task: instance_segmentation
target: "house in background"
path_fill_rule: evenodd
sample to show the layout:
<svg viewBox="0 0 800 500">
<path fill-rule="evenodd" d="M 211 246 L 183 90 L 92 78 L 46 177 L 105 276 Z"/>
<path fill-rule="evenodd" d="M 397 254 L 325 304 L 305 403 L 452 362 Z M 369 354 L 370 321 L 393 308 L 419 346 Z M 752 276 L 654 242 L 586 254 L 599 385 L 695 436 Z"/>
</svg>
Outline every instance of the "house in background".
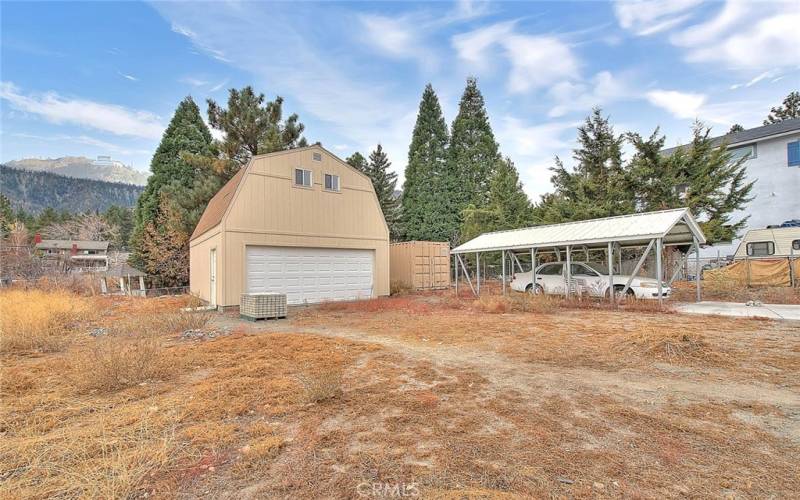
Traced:
<svg viewBox="0 0 800 500">
<path fill-rule="evenodd" d="M 109 241 L 68 240 L 53 240 L 43 239 L 37 234 L 34 241 L 34 251 L 43 258 L 46 269 L 57 272 L 86 272 L 107 271 L 109 262 L 108 253 Z"/>
<path fill-rule="evenodd" d="M 792 219 L 800 219 L 800 119 L 791 119 L 714 138 L 714 143 L 718 144 L 724 141 L 728 142 L 728 150 L 735 160 L 747 156 L 745 163 L 748 181 L 756 181 L 752 193 L 754 198 L 743 210 L 732 213 L 731 220 L 735 222 L 750 215 L 746 228 L 742 232 L 742 237 L 748 230 L 765 228 Z M 721 244 L 701 250 L 702 256 L 733 255 L 741 240 L 736 240 L 728 244 Z M 668 154 L 678 148 L 672 148 L 661 151 Z"/>
<path fill-rule="evenodd" d="M 190 239 L 190 291 L 213 306 L 239 306 L 242 293 L 274 292 L 286 294 L 288 304 L 296 304 L 375 297 L 389 294 L 389 233 L 380 205 L 369 178 L 317 144 L 307 147 L 255 156 L 210 200 Z"/>
</svg>

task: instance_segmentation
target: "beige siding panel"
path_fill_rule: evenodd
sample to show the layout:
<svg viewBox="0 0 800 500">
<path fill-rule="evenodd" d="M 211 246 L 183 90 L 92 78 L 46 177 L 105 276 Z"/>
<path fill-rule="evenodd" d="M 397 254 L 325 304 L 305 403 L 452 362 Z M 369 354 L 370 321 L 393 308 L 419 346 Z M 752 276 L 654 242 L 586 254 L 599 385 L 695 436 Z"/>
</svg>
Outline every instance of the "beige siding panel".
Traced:
<svg viewBox="0 0 800 500">
<path fill-rule="evenodd" d="M 205 301 L 210 301 L 210 253 L 211 249 L 216 248 L 217 262 L 217 292 L 218 302 L 221 295 L 221 286 L 220 273 L 224 255 L 224 251 L 222 243 L 222 235 L 221 228 L 218 227 L 197 238 L 190 243 L 190 292 Z"/>
<path fill-rule="evenodd" d="M 450 261 L 449 244 L 445 242 L 414 241 L 410 242 L 396 243 L 390 245 L 390 283 L 396 283 L 419 290 L 448 288 L 450 284 Z"/>
<path fill-rule="evenodd" d="M 218 303 L 223 306 L 237 305 L 246 286 L 245 249 L 246 245 L 293 246 L 315 248 L 335 248 L 368 249 L 375 251 L 374 292 L 376 296 L 389 295 L 389 234 L 381 210 L 369 179 L 320 147 L 311 147 L 288 152 L 256 157 L 251 161 L 223 220 L 223 258 L 218 258 Z M 295 167 L 313 171 L 313 184 L 311 188 L 295 187 L 293 181 Z M 324 191 L 324 173 L 340 176 L 340 192 Z M 201 269 L 195 272 L 195 279 L 199 284 L 204 278 L 199 275 L 210 271 L 198 260 Z M 321 161 L 313 160 L 314 153 L 321 154 Z"/>
</svg>

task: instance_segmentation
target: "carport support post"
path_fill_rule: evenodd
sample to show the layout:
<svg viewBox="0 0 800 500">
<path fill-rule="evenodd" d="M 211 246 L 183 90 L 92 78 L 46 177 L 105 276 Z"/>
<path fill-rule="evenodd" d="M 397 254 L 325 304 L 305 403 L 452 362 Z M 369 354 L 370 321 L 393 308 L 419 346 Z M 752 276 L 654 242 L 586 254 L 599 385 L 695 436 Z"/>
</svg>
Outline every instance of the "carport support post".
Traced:
<svg viewBox="0 0 800 500">
<path fill-rule="evenodd" d="M 532 286 L 531 291 L 535 296 L 536 292 L 536 248 L 531 248 L 532 269 L 531 272 L 531 280 Z"/>
<path fill-rule="evenodd" d="M 700 259 L 700 251 L 699 242 L 697 238 L 693 236 L 693 241 L 695 249 L 695 264 L 696 296 L 696 302 L 701 302 L 701 285 L 700 274 L 701 270 Z"/>
<path fill-rule="evenodd" d="M 608 242 L 607 248 L 608 256 L 608 267 L 609 289 L 609 297 L 611 302 L 613 303 L 615 302 L 615 298 L 613 282 L 613 251 L 612 242 Z"/>
<path fill-rule="evenodd" d="M 502 292 L 504 296 L 506 293 L 506 252 L 504 249 L 502 252 Z"/>
<path fill-rule="evenodd" d="M 566 267 L 564 271 L 564 274 L 566 282 L 566 297 L 570 299 L 571 291 L 571 248 L 568 244 L 566 247 Z"/>
<path fill-rule="evenodd" d="M 662 263 L 662 259 L 663 245 L 662 238 L 658 238 L 656 241 L 656 272 L 657 286 L 659 306 L 663 303 L 663 299 L 662 295 L 663 289 L 662 282 L 663 276 Z"/>
<path fill-rule="evenodd" d="M 453 255 L 454 265 L 454 271 L 455 291 L 457 298 L 458 296 L 458 281 L 459 277 L 458 272 L 458 264 L 457 255 L 455 254 Z"/>
<path fill-rule="evenodd" d="M 479 297 L 480 293 L 480 265 L 479 254 L 477 251 L 475 255 L 476 257 L 476 282 L 477 294 Z"/>
</svg>

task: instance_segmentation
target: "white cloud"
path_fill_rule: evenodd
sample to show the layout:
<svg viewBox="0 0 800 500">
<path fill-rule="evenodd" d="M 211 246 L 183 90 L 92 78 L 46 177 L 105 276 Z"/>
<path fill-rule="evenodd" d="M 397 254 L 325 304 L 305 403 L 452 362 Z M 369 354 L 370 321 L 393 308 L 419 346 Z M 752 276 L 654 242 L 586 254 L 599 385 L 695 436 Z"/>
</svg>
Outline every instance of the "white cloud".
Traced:
<svg viewBox="0 0 800 500">
<path fill-rule="evenodd" d="M 119 71 L 118 70 L 118 75 L 128 80 L 133 81 L 138 81 L 140 80 L 136 77 L 132 75 L 123 73 Z"/>
<path fill-rule="evenodd" d="M 453 37 L 452 43 L 458 54 L 459 58 L 478 71 L 485 71 L 490 68 L 492 59 L 496 57 L 496 48 L 501 47 L 511 68 L 508 79 L 508 90 L 513 93 L 523 93 L 549 85 L 560 80 L 578 77 L 580 63 L 568 44 L 556 36 L 519 34 L 513 21 L 495 24 Z"/>
<path fill-rule="evenodd" d="M 800 12 L 793 13 L 780 13 L 754 22 L 752 15 L 743 20 L 748 24 L 738 28 L 715 40 L 702 44 L 683 43 L 680 37 L 675 42 L 687 48 L 687 60 L 701 63 L 714 62 L 724 64 L 732 68 L 743 69 L 773 67 L 777 65 L 784 67 L 800 64 Z M 696 28 L 701 32 L 705 25 L 701 25 Z"/>
<path fill-rule="evenodd" d="M 221 89 L 229 83 L 229 79 L 226 79 L 213 86 L 209 89 L 209 92 L 212 93 L 217 91 Z"/>
<path fill-rule="evenodd" d="M 496 135 L 504 155 L 510 156 L 514 162 L 520 174 L 526 192 L 532 200 L 537 201 L 542 194 L 552 191 L 550 180 L 552 172 L 548 169 L 554 165 L 554 156 L 559 155 L 563 157 L 568 156 L 574 138 L 575 128 L 581 123 L 576 121 L 563 121 L 534 125 L 530 125 L 516 117 L 508 115 L 500 120 L 499 125 L 496 129 Z"/>
<path fill-rule="evenodd" d="M 196 87 L 201 87 L 206 85 L 210 82 L 197 78 L 189 76 L 180 79 L 179 82 L 187 84 Z"/>
<path fill-rule="evenodd" d="M 432 51 L 421 44 L 423 36 L 414 20 L 410 17 L 402 17 L 398 18 L 364 14 L 359 16 L 359 20 L 364 30 L 363 38 L 364 42 L 374 47 L 381 53 L 396 59 L 410 59 L 415 60 L 424 68 L 429 70 L 434 68 L 437 63 L 436 58 Z"/>
<path fill-rule="evenodd" d="M 39 95 L 31 94 L 25 95 L 12 82 L 1 82 L 0 87 L 0 98 L 6 100 L 14 108 L 20 111 L 38 115 L 53 123 L 70 123 L 85 126 L 119 135 L 140 137 L 152 139 L 160 138 L 164 128 L 157 116 L 149 112 L 129 109 L 122 106 L 79 99 L 67 99 L 54 92 L 49 92 Z"/>
<path fill-rule="evenodd" d="M 621 26 L 641 36 L 652 35 L 675 27 L 688 20 L 689 16 L 686 12 L 699 4 L 701 0 L 673 0 L 669 1 L 657 0 L 617 0 L 614 5 L 615 14 Z"/>
<path fill-rule="evenodd" d="M 78 144 L 82 144 L 95 147 L 106 152 L 124 155 L 151 155 L 153 150 L 133 149 L 121 146 L 86 135 L 72 135 L 60 134 L 48 136 L 24 133 L 13 133 L 9 135 L 14 137 L 38 141 L 53 142 L 59 142 L 71 145 Z"/>
<path fill-rule="evenodd" d="M 747 82 L 734 84 L 730 86 L 730 89 L 733 90 L 744 87 L 744 88 L 748 88 L 766 79 L 772 79 L 771 82 L 773 83 L 783 78 L 782 76 L 778 76 L 780 73 L 776 70 L 770 70 L 761 73 Z"/>
<path fill-rule="evenodd" d="M 498 23 L 472 31 L 456 35 L 452 39 L 452 44 L 461 60 L 465 61 L 469 65 L 478 70 L 487 70 L 489 67 L 494 55 L 492 50 L 497 43 L 504 38 L 512 33 L 515 23 L 514 21 Z"/>
<path fill-rule="evenodd" d="M 203 42 L 194 31 L 183 25 L 173 22 L 171 25 L 171 30 L 176 33 L 190 39 L 192 43 L 202 50 L 216 59 L 223 62 L 230 62 L 230 59 L 227 58 L 224 52 Z"/>
<path fill-rule="evenodd" d="M 800 29 L 800 10 L 796 1 L 754 2 L 739 0 L 727 0 L 721 8 L 708 9 L 699 7 L 700 3 L 696 0 L 681 0 L 666 2 L 651 0 L 618 0 L 615 4 L 615 14 L 621 26 L 641 36 L 670 31 L 669 42 L 684 50 L 686 61 L 697 63 L 716 63 L 732 69 L 744 71 L 767 68 L 796 66 L 800 61 Z M 709 11 L 714 13 L 706 19 L 697 19 Z"/>
<path fill-rule="evenodd" d="M 616 77 L 609 71 L 598 72 L 588 83 L 575 83 L 567 81 L 560 82 L 552 87 L 548 93 L 555 103 L 548 113 L 549 117 L 560 117 L 572 111 L 584 111 L 596 106 L 602 106 L 616 100 L 628 98 L 634 98 L 640 95 L 629 87 L 626 82 Z"/>
<path fill-rule="evenodd" d="M 666 110 L 676 117 L 682 119 L 692 119 L 697 118 L 700 109 L 707 99 L 705 95 L 701 94 L 691 93 L 669 90 L 654 90 L 646 93 L 647 100 L 655 106 L 662 108 Z"/>
</svg>

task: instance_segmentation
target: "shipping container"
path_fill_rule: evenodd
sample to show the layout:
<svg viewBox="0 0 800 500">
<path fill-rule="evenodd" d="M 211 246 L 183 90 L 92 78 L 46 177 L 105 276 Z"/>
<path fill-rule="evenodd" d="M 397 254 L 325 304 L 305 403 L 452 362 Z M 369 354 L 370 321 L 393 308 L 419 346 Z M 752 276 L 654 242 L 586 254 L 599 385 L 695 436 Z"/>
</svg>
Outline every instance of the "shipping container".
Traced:
<svg viewBox="0 0 800 500">
<path fill-rule="evenodd" d="M 414 290 L 445 289 L 450 287 L 450 248 L 448 242 L 417 241 L 405 242 L 390 244 L 390 282 L 392 287 L 396 289 L 409 288 Z"/>
</svg>

